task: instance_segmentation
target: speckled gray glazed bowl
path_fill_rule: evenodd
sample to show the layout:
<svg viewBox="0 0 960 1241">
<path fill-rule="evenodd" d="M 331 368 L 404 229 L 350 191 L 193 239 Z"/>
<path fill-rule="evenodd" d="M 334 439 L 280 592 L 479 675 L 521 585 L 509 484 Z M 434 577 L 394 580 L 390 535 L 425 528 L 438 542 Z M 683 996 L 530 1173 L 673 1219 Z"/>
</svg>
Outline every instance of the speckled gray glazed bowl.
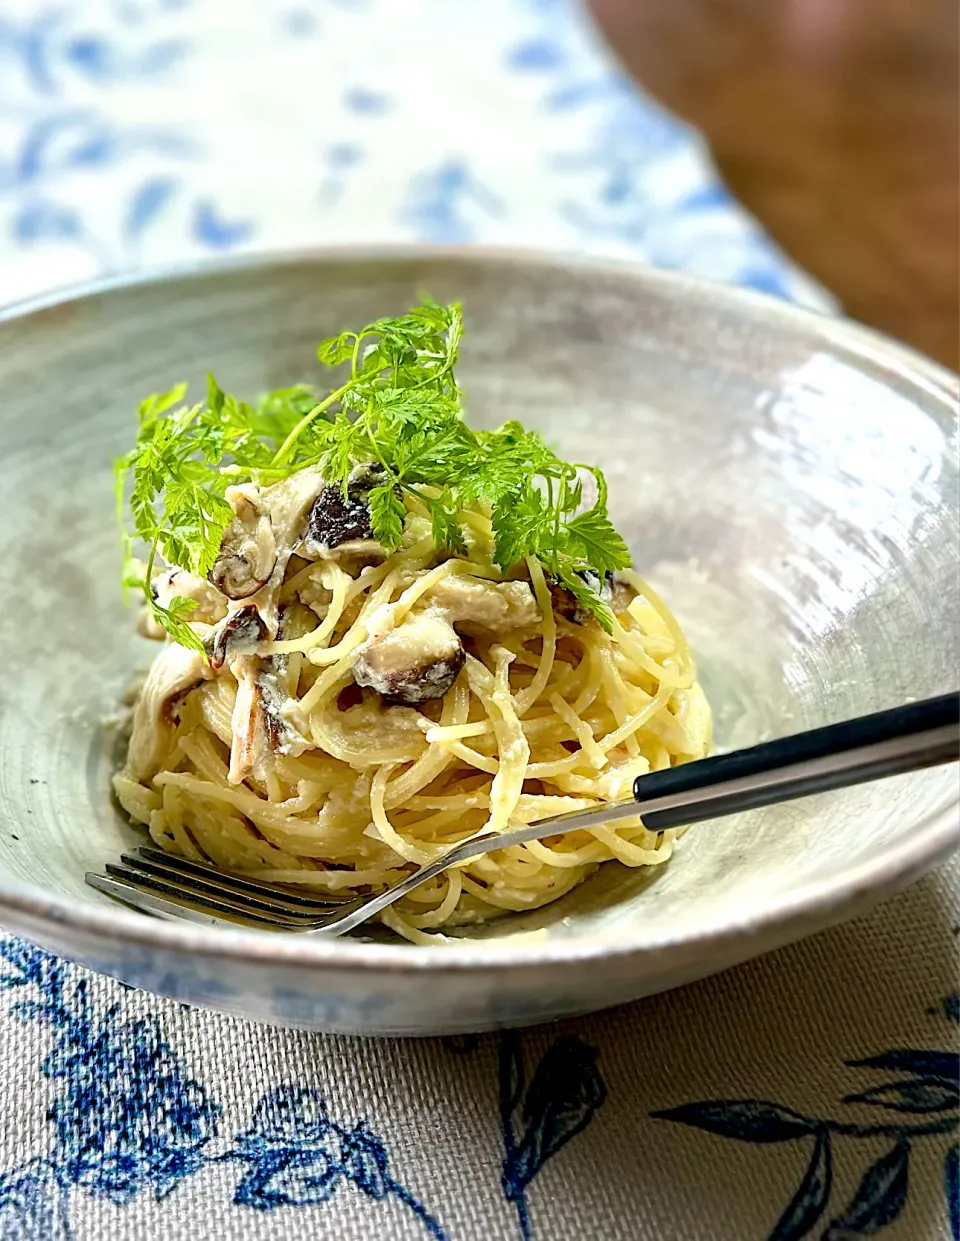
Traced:
<svg viewBox="0 0 960 1241">
<path fill-rule="evenodd" d="M 135 637 L 119 598 L 110 462 L 130 441 L 134 406 L 144 393 L 212 368 L 226 386 L 249 393 L 311 375 L 318 337 L 406 306 L 422 290 L 463 301 L 469 330 L 461 371 L 473 419 L 490 425 L 515 416 L 542 429 L 574 459 L 597 460 L 609 473 L 613 510 L 641 568 L 670 599 L 696 648 L 722 746 L 742 744 L 952 688 L 958 683 L 958 448 L 954 381 L 933 365 L 862 329 L 728 289 L 640 269 L 494 252 L 331 251 L 104 286 L 0 314 L 0 650 L 0 924 L 54 951 L 138 986 L 257 1019 L 367 1034 L 465 1032 L 583 1012 L 684 983 L 866 910 L 946 855 L 958 843 L 957 768 L 934 771 L 701 826 L 687 835 L 673 861 L 653 878 L 612 866 L 550 909 L 500 923 L 452 947 L 421 948 L 385 940 L 323 940 L 222 931 L 157 921 L 116 906 L 84 886 L 83 876 L 137 836 L 110 804 L 113 735 L 105 722 L 152 648 Z"/>
</svg>

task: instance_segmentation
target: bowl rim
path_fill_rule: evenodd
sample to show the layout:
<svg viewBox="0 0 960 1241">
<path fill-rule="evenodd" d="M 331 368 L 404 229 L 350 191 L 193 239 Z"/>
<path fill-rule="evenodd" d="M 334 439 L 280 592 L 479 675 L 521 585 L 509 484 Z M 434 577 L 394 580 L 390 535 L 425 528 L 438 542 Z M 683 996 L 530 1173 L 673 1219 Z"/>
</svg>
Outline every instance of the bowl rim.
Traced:
<svg viewBox="0 0 960 1241">
<path fill-rule="evenodd" d="M 776 942 L 787 942 L 791 925 L 809 918 L 823 926 L 872 893 L 884 896 L 913 879 L 960 846 L 960 790 L 954 802 L 926 818 L 905 840 L 843 872 L 802 884 L 795 891 L 762 901 L 743 916 L 712 916 L 689 931 L 644 934 L 642 925 L 627 933 L 602 933 L 547 941 L 470 940 L 434 946 L 372 943 L 345 938 L 324 939 L 239 929 L 234 930 L 152 918 L 121 906 L 81 902 L 20 883 L 0 887 L 0 909 L 21 915 L 33 925 L 51 923 L 97 939 L 117 939 L 136 946 L 270 967 L 405 973 L 515 970 L 519 967 L 584 964 L 602 958 L 654 957 L 682 945 L 686 951 L 735 945 L 780 927 L 785 933 Z M 51 290 L 0 308 L 0 325 L 113 292 L 271 268 L 306 264 L 451 261 L 484 266 L 490 263 L 576 271 L 632 279 L 641 287 L 673 289 L 732 308 L 762 309 L 766 317 L 802 328 L 858 361 L 878 363 L 949 407 L 960 398 L 960 379 L 946 368 L 911 348 L 856 322 L 749 289 L 623 259 L 564 251 L 502 246 L 389 244 L 385 243 L 275 249 L 129 271 Z"/>
</svg>

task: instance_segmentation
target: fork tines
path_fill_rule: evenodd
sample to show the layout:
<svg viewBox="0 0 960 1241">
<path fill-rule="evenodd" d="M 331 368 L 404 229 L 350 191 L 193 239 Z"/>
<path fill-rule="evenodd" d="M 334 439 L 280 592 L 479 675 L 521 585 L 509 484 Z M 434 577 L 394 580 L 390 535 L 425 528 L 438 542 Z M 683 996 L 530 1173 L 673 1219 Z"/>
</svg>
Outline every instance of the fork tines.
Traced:
<svg viewBox="0 0 960 1241">
<path fill-rule="evenodd" d="M 142 908 L 141 895 L 167 898 L 181 907 L 190 903 L 200 912 L 215 914 L 254 925 L 275 927 L 287 930 L 310 930 L 322 925 L 364 899 L 354 894 L 315 896 L 277 885 L 224 872 L 212 866 L 144 846 L 123 854 L 119 864 L 106 864 L 106 875 L 90 874 L 86 877 L 96 888 Z"/>
</svg>

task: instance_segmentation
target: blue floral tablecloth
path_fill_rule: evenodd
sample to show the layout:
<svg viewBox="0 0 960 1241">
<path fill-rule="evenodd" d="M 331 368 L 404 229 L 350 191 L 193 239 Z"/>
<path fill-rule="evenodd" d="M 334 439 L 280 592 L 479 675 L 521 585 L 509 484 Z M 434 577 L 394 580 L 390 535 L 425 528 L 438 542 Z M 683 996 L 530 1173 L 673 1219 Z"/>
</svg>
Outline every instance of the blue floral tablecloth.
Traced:
<svg viewBox="0 0 960 1241">
<path fill-rule="evenodd" d="M 69 966 L 16 939 L 0 940 L 0 1241 L 292 1238 L 609 1241 L 840 1241 L 878 1234 L 915 1241 L 960 1237 L 957 944 L 960 920 L 960 864 L 953 862 L 871 916 L 684 990 L 573 1024 L 471 1039 L 381 1043 L 269 1030 L 141 994 Z M 697 135 L 644 96 L 618 71 L 570 0 L 0 0 L 0 303 L 114 270 L 236 250 L 369 240 L 477 241 L 588 249 L 701 273 L 829 309 L 831 299 L 789 262 L 723 190 Z"/>
</svg>

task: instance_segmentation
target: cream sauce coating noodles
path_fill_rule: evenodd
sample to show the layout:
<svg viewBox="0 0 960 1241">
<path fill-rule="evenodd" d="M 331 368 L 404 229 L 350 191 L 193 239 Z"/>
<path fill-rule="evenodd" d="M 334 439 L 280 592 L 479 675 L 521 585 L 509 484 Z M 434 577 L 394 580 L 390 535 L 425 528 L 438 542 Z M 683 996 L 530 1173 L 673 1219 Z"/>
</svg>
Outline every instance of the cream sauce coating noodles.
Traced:
<svg viewBox="0 0 960 1241">
<path fill-rule="evenodd" d="M 158 655 L 137 702 L 127 765 L 114 781 L 122 806 L 163 849 L 258 878 L 326 892 L 372 892 L 481 828 L 496 830 L 629 797 L 635 776 L 702 757 L 710 746 L 710 715 L 683 632 L 658 595 L 632 570 L 616 575 L 612 635 L 591 619 L 579 624 L 556 600 L 539 561 L 531 560 L 505 575 L 493 563 L 490 515 L 479 506 L 467 512 L 468 551 L 460 557 L 438 555 L 425 520 L 412 504 L 400 550 L 386 558 L 355 553 L 307 560 L 295 546 L 259 615 L 275 617 L 251 628 L 254 610 L 193 579 L 193 595 L 202 601 L 194 627 L 220 655 L 212 660 L 168 643 Z M 439 929 L 542 906 L 569 891 L 607 860 L 633 867 L 662 865 L 672 854 L 677 831 L 649 832 L 638 817 L 493 852 L 453 867 L 385 912 L 382 920 L 407 940 L 431 943 Z"/>
</svg>

